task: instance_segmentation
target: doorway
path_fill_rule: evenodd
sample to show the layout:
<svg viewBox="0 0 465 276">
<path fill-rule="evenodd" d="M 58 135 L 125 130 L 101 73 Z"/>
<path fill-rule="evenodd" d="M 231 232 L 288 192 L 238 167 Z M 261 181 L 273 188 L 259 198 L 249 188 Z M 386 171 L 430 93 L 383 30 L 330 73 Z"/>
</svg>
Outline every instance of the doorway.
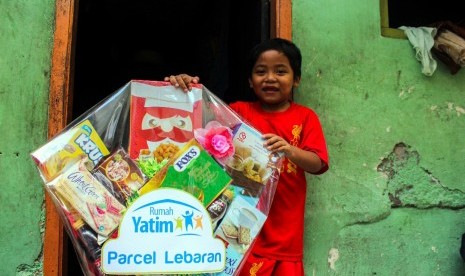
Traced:
<svg viewBox="0 0 465 276">
<path fill-rule="evenodd" d="M 269 18 L 270 11 L 269 2 L 264 0 L 177 0 L 138 1 L 121 0 L 79 0 L 77 22 L 74 83 L 73 118 L 81 114 L 97 102 L 133 79 L 160 80 L 171 74 L 186 73 L 199 76 L 202 84 L 226 102 L 252 99 L 247 80 L 248 74 L 244 72 L 246 56 L 251 48 L 260 41 L 270 37 Z"/>
<path fill-rule="evenodd" d="M 53 137 L 69 122 L 132 79 L 162 80 L 164 76 L 183 72 L 199 76 L 203 84 L 227 103 L 239 100 L 251 100 L 253 95 L 250 91 L 247 81 L 248 74 L 243 70 L 246 56 L 251 47 L 260 41 L 269 37 L 279 37 L 291 39 L 291 0 L 142 0 L 138 1 L 120 0 L 56 0 L 56 21 L 50 85 L 49 137 Z M 62 225 L 51 199 L 46 196 L 46 209 L 47 215 L 44 243 L 44 275 L 65 275 L 70 272 L 80 271 L 76 256 Z"/>
<path fill-rule="evenodd" d="M 72 112 L 73 120 L 104 98 L 133 79 L 160 80 L 171 74 L 186 73 L 199 76 L 202 84 L 226 102 L 238 100 L 252 100 L 254 95 L 250 90 L 247 80 L 248 74 L 244 71 L 246 58 L 249 51 L 255 44 L 269 37 L 269 2 L 261 0 L 156 0 L 139 1 L 123 0 L 79 0 L 77 22 L 74 66 L 74 80 Z M 68 270 L 77 271 L 79 264 L 73 247 L 68 245 Z"/>
</svg>

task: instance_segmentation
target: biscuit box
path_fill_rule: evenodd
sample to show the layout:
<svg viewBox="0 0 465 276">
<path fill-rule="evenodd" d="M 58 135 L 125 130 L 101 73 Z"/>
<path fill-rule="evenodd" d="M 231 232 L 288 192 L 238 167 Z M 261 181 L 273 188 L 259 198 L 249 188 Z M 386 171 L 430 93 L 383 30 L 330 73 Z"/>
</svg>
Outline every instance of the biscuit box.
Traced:
<svg viewBox="0 0 465 276">
<path fill-rule="evenodd" d="M 261 229 L 266 219 L 266 215 L 261 212 L 254 206 L 249 203 L 241 196 L 236 196 L 233 200 L 224 218 L 215 232 L 214 236 L 221 239 L 225 243 L 227 259 L 224 271 L 214 275 L 235 275 L 235 274 L 241 266 L 242 261 L 249 251 L 249 248 Z"/>
<path fill-rule="evenodd" d="M 261 136 L 261 133 L 244 123 L 240 123 L 233 131 L 234 134 L 233 141 L 235 148 L 235 152 L 232 158 L 229 159 L 225 166 L 227 171 L 233 178 L 233 183 L 244 188 L 244 193 L 254 196 L 259 196 L 261 193 L 268 180 L 279 167 L 278 160 L 280 160 L 279 155 L 268 150 L 263 145 L 264 141 Z"/>
<path fill-rule="evenodd" d="M 202 126 L 202 92 L 201 85 L 194 86 L 191 92 L 187 93 L 165 82 L 149 81 L 131 81 L 130 111 L 129 152 L 130 157 L 134 160 L 138 159 L 140 155 L 153 155 L 160 162 L 173 156 L 173 154 L 194 137 L 193 130 Z"/>
</svg>

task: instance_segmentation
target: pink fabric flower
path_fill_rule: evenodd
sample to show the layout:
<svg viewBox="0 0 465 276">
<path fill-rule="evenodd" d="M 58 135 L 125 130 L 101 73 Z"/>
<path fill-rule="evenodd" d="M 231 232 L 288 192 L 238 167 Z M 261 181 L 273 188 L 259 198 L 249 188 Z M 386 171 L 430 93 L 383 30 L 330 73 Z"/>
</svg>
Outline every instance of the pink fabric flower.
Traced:
<svg viewBox="0 0 465 276">
<path fill-rule="evenodd" d="M 207 123 L 204 129 L 198 129 L 194 130 L 194 136 L 197 140 L 204 148 L 209 154 L 222 163 L 228 157 L 232 156 L 234 153 L 234 146 L 232 140 L 232 132 L 229 128 L 222 125 L 216 121 L 211 121 Z"/>
</svg>

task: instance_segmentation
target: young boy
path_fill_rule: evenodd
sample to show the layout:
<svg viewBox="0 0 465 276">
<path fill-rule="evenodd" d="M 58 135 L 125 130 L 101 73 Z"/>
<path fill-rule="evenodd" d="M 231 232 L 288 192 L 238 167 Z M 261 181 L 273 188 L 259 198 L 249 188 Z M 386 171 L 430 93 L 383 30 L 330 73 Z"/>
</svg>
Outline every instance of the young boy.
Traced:
<svg viewBox="0 0 465 276">
<path fill-rule="evenodd" d="M 306 193 L 306 183 L 305 172 L 313 174 L 321 174 L 329 169 L 329 160 L 324 135 L 317 114 L 309 108 L 293 102 L 294 89 L 299 85 L 301 78 L 301 63 L 302 59 L 300 51 L 292 42 L 278 38 L 261 42 L 252 50 L 249 57 L 249 83 L 258 99 L 258 102 L 239 102 L 233 103 L 229 106 L 262 133 L 266 146 L 269 150 L 285 153 L 285 158 L 273 202 L 267 219 L 253 246 L 251 253 L 242 268 L 240 275 L 304 275 L 303 259 L 304 221 Z M 199 83 L 199 78 L 183 74 L 167 77 L 164 81 L 168 81 L 187 92 L 191 89 L 191 83 Z"/>
</svg>

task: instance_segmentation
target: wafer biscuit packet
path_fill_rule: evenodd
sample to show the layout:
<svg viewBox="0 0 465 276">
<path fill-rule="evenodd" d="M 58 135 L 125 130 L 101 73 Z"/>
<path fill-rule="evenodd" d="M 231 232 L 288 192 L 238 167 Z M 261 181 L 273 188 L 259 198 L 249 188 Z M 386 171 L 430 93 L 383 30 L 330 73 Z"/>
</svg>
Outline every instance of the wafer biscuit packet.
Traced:
<svg viewBox="0 0 465 276">
<path fill-rule="evenodd" d="M 47 184 L 59 202 L 67 202 L 92 229 L 100 235 L 107 237 L 117 228 L 125 210 L 125 206 L 120 203 L 90 172 L 87 168 L 89 160 L 85 156 L 70 167 L 62 174 Z"/>
</svg>

